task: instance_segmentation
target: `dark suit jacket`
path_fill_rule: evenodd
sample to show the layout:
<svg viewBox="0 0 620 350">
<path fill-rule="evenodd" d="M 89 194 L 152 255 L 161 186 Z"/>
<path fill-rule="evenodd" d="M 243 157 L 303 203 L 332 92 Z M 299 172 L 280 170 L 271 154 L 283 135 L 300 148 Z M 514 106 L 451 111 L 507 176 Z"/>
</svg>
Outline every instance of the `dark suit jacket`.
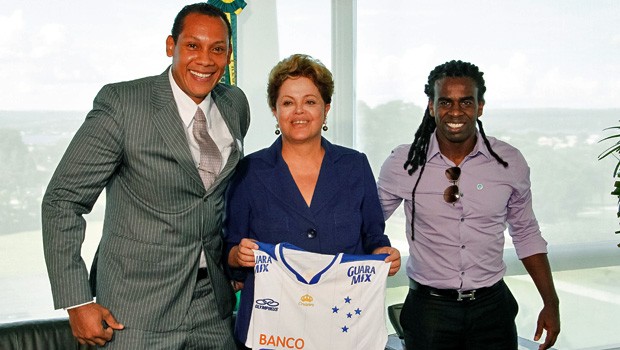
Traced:
<svg viewBox="0 0 620 350">
<path fill-rule="evenodd" d="M 96 286 L 97 302 L 110 309 L 118 321 L 129 327 L 154 331 L 165 331 L 177 328 L 187 313 L 194 288 L 201 249 L 206 252 L 208 273 L 218 302 L 212 307 L 224 318 L 232 313 L 234 294 L 221 266 L 222 248 L 221 229 L 225 188 L 242 154 L 242 141 L 249 123 L 249 105 L 241 89 L 220 84 L 210 93 L 235 140 L 235 147 L 220 175 L 210 189 L 205 189 L 192 158 L 183 124 L 178 112 L 166 70 L 162 75 L 104 86 L 95 99 L 93 108 L 71 142 L 47 189 L 42 206 L 44 251 L 56 309 L 92 301 L 86 266 L 79 253 L 85 230 L 83 215 L 89 212 L 102 191 L 106 188 L 106 208 L 103 231 L 96 259 Z"/>
<path fill-rule="evenodd" d="M 277 138 L 272 146 L 249 155 L 242 160 L 230 186 L 227 197 L 227 218 L 225 224 L 227 251 L 247 237 L 271 244 L 288 242 L 309 251 L 327 254 L 336 254 L 342 252 L 350 254 L 370 254 L 376 248 L 390 245 L 390 241 L 384 233 L 385 223 L 378 197 L 376 183 L 366 156 L 354 150 L 332 144 L 322 138 L 322 147 L 326 150 L 310 207 L 306 204 L 281 154 L 281 138 Z M 245 341 L 253 300 L 253 275 L 249 270 L 238 269 L 233 271 L 237 280 L 246 278 L 245 273 L 249 273 L 246 279 L 237 316 L 236 336 L 240 341 Z M 307 234 L 312 231 L 316 234 L 312 239 Z"/>
</svg>

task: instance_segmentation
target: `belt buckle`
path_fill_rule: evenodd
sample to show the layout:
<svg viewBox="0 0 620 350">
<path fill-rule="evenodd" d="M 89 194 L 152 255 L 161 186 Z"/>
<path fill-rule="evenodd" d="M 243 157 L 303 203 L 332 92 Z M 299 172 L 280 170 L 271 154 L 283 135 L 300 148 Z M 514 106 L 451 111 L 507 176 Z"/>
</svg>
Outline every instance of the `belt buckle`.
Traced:
<svg viewBox="0 0 620 350">
<path fill-rule="evenodd" d="M 459 291 L 457 291 L 458 293 L 457 301 L 468 300 L 475 300 L 475 294 L 476 290 L 473 290 L 465 292 Z"/>
</svg>

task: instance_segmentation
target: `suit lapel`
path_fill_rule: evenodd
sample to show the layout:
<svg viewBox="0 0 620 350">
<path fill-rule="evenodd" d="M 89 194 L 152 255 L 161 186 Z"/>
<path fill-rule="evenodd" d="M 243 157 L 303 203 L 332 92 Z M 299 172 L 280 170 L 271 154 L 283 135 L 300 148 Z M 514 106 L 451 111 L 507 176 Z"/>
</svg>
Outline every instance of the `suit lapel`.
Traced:
<svg viewBox="0 0 620 350">
<path fill-rule="evenodd" d="M 243 155 L 243 138 L 240 132 L 239 125 L 240 116 L 238 115 L 238 111 L 233 107 L 233 102 L 225 93 L 225 87 L 219 84 L 211 91 L 211 98 L 212 98 L 227 126 L 233 138 L 233 146 L 229 157 L 224 167 L 212 186 L 208 190 L 208 192 L 216 188 L 235 168 L 239 160 Z"/>
<path fill-rule="evenodd" d="M 226 86 L 218 85 L 212 90 L 211 95 L 213 101 L 219 110 L 221 115 L 225 122 L 235 142 L 235 148 L 242 148 L 243 137 L 240 132 L 239 121 L 241 117 L 238 112 L 234 107 L 234 103 L 225 93 Z"/>
<path fill-rule="evenodd" d="M 153 120 L 166 144 L 170 148 L 179 164 L 199 186 L 204 187 L 194 163 L 188 144 L 187 136 L 174 99 L 168 76 L 168 69 L 160 75 L 155 84 L 152 102 L 155 109 Z M 224 87 L 217 85 L 211 95 L 225 122 L 234 140 L 234 146 L 224 168 L 212 186 L 207 191 L 212 191 L 232 172 L 242 155 L 242 138 L 238 124 L 239 116 L 230 99 L 226 96 Z"/>
<path fill-rule="evenodd" d="M 166 144 L 172 152 L 175 158 L 179 164 L 199 185 L 203 186 L 188 145 L 187 137 L 182 120 L 178 112 L 178 108 L 175 102 L 168 76 L 168 69 L 160 75 L 155 84 L 152 101 L 155 111 L 152 117 L 155 125 L 159 131 Z"/>
<path fill-rule="evenodd" d="M 326 139 L 322 138 L 322 145 L 325 150 L 325 153 L 317 183 L 314 192 L 312 202 L 310 209 L 316 215 L 327 205 L 333 200 L 337 198 L 339 191 L 346 190 L 341 182 L 342 176 L 349 176 L 351 169 L 342 169 L 339 165 L 338 161 L 339 155 L 336 149 Z"/>
<path fill-rule="evenodd" d="M 307 205 L 296 184 L 286 164 L 281 155 L 281 138 L 278 138 L 268 150 L 265 160 L 271 167 L 263 170 L 257 171 L 257 176 L 259 180 L 272 195 L 277 200 L 295 212 L 311 222 L 316 222 L 311 210 Z"/>
</svg>

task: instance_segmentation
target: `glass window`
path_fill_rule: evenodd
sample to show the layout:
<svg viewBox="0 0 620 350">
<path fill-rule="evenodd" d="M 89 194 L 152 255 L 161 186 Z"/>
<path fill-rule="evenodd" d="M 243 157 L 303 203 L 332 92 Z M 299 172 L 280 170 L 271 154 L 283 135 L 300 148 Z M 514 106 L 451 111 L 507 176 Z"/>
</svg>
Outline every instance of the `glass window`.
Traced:
<svg viewBox="0 0 620 350">
<path fill-rule="evenodd" d="M 616 201 L 612 196 L 614 159 L 598 161 L 597 156 L 606 147 L 596 142 L 605 136 L 604 128 L 618 124 L 620 116 L 620 66 L 618 59 L 620 44 L 616 23 L 620 20 L 620 4 L 615 1 L 483 1 L 471 2 L 402 0 L 383 2 L 360 0 L 357 4 L 357 148 L 367 153 L 377 177 L 382 163 L 395 145 L 412 142 L 427 104 L 424 88 L 429 72 L 436 66 L 452 59 L 459 59 L 477 64 L 484 73 L 487 88 L 485 110 L 481 120 L 488 135 L 507 141 L 521 150 L 530 165 L 534 206 L 544 236 L 552 248 L 600 242 L 615 245 L 613 232 L 617 230 Z M 619 285 L 610 274 L 616 267 L 556 272 L 555 277 L 560 298 L 563 330 L 557 344 L 558 348 L 579 348 L 620 343 L 620 338 L 600 322 L 601 317 L 618 322 L 617 303 L 608 297 Z M 540 298 L 528 276 L 508 277 L 508 283 L 516 288 L 521 308 L 518 318 L 520 336 L 532 340 L 535 320 L 540 309 Z M 404 252 L 408 251 L 404 237 L 405 219 L 400 209 L 387 224 L 390 238 Z M 583 308 L 602 310 L 596 314 L 583 312 Z M 564 270 L 559 263 L 553 270 Z M 576 298 L 582 292 L 589 297 Z"/>
<path fill-rule="evenodd" d="M 246 154 L 270 146 L 277 136 L 274 134 L 276 122 L 267 104 L 267 85 L 269 72 L 274 65 L 282 59 L 296 53 L 308 54 L 320 60 L 329 68 L 331 63 L 331 13 L 329 0 L 308 1 L 302 0 L 271 0 L 258 3 L 250 2 L 239 17 L 239 85 L 245 92 L 250 102 L 252 118 L 251 125 L 245 140 Z"/>
<path fill-rule="evenodd" d="M 617 228 L 615 199 L 610 195 L 614 160 L 597 161 L 597 155 L 606 147 L 596 142 L 606 135 L 603 128 L 618 124 L 620 113 L 620 38 L 615 28 L 620 16 L 620 3 L 610 0 L 591 2 L 572 0 L 473 2 L 398 0 L 386 2 L 359 0 L 357 6 L 356 96 L 355 147 L 367 154 L 376 175 L 393 146 L 412 141 L 427 101 L 422 89 L 431 68 L 452 58 L 475 62 L 485 73 L 488 88 L 483 122 L 487 133 L 518 146 L 530 164 L 535 208 L 544 235 L 552 247 L 608 242 L 615 245 L 613 233 Z M 0 68 L 2 104 L 0 114 L 0 248 L 0 323 L 39 318 L 66 316 L 66 312 L 53 310 L 41 244 L 40 221 L 40 202 L 47 183 L 74 132 L 82 122 L 98 90 L 107 83 L 162 73 L 170 61 L 164 50 L 165 39 L 182 4 L 158 0 L 148 6 L 116 0 L 95 3 L 72 0 L 59 3 L 37 0 L 24 3 L 6 3 L 0 10 Z M 318 58 L 331 68 L 331 0 L 263 0 L 249 3 L 238 17 L 238 84 L 246 91 L 252 110 L 252 122 L 246 142 L 246 154 L 269 145 L 274 139 L 274 119 L 266 104 L 267 73 L 277 61 L 299 51 Z M 575 271 L 553 265 L 555 280 L 560 294 L 563 330 L 556 347 L 564 349 L 602 346 L 620 343 L 620 339 L 608 325 L 618 323 L 615 278 L 617 265 Z M 540 299 L 528 276 L 515 275 L 506 278 L 522 307 L 517 320 L 520 336 L 531 339 Z M 89 216 L 83 254 L 89 266 L 101 232 L 104 195 Z M 400 211 L 386 224 L 393 243 L 405 254 L 408 248 L 404 239 L 404 215 Z M 404 300 L 405 282 L 388 290 L 389 303 Z"/>
<path fill-rule="evenodd" d="M 71 138 L 84 119 L 98 90 L 107 83 L 162 73 L 169 64 L 164 45 L 175 15 L 180 9 L 178 4 L 160 1 L 153 7 L 119 1 L 87 2 L 73 0 L 60 3 L 36 0 L 28 3 L 13 2 L 4 4 L 0 10 L 0 67 L 2 105 L 0 109 L 0 158 L 3 164 L 0 168 L 0 275 L 0 323 L 42 318 L 67 316 L 65 311 L 53 311 L 50 288 L 43 257 L 40 216 L 41 200 L 48 182 Z M 82 252 L 89 267 L 102 230 L 102 216 L 105 200 L 103 194 L 92 212 L 87 216 L 88 226 Z"/>
<path fill-rule="evenodd" d="M 0 14 L 0 68 L 2 105 L 0 111 L 0 202 L 0 323 L 43 318 L 67 316 L 65 311 L 54 311 L 41 242 L 40 203 L 47 184 L 69 142 L 91 108 L 93 99 L 104 84 L 159 74 L 171 63 L 165 52 L 165 40 L 171 29 L 174 17 L 185 3 L 157 0 L 147 5 L 116 0 L 100 2 L 67 1 L 60 3 L 36 0 L 26 3 L 15 2 L 3 4 Z M 297 52 L 306 53 L 320 59 L 329 66 L 331 58 L 330 40 L 331 22 L 330 0 L 322 0 L 313 2 L 264 0 L 259 3 L 250 2 L 238 17 L 238 84 L 247 94 L 252 109 L 252 123 L 246 142 L 246 154 L 267 146 L 275 139 L 275 121 L 267 106 L 266 89 L 268 71 L 281 59 Z M 92 212 L 86 216 L 88 224 L 82 253 L 89 268 L 101 234 L 105 197 L 103 193 Z"/>
</svg>

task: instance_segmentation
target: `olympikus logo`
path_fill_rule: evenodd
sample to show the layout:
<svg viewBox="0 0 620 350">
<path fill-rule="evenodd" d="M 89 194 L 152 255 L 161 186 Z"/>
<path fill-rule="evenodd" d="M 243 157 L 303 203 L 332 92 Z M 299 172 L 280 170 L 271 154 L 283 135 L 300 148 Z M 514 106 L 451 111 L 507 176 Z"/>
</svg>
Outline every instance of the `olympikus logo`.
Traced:
<svg viewBox="0 0 620 350">
<path fill-rule="evenodd" d="M 266 256 L 258 255 L 255 259 L 255 273 L 268 272 L 268 268 L 269 266 L 272 262 L 272 260 L 270 256 Z"/>
<path fill-rule="evenodd" d="M 272 346 L 290 349 L 304 349 L 305 343 L 304 338 L 299 338 L 285 337 L 263 334 L 261 333 L 259 337 L 259 345 L 264 346 Z"/>
<path fill-rule="evenodd" d="M 371 276 L 376 273 L 374 266 L 364 265 L 358 266 L 353 266 L 348 269 L 347 274 L 348 277 L 351 277 L 351 285 L 359 283 L 371 282 Z"/>
<path fill-rule="evenodd" d="M 264 310 L 273 311 L 277 312 L 278 310 L 279 302 L 269 298 L 266 298 L 262 299 L 257 299 L 255 302 L 255 308 Z"/>
</svg>

